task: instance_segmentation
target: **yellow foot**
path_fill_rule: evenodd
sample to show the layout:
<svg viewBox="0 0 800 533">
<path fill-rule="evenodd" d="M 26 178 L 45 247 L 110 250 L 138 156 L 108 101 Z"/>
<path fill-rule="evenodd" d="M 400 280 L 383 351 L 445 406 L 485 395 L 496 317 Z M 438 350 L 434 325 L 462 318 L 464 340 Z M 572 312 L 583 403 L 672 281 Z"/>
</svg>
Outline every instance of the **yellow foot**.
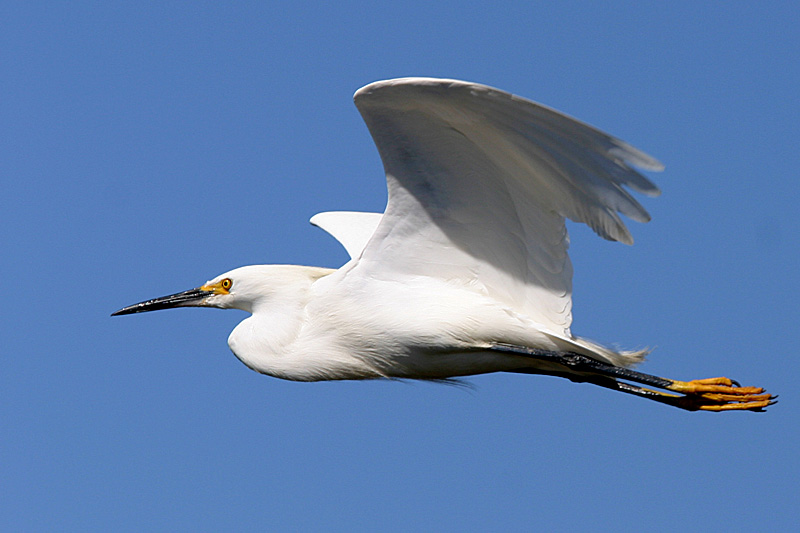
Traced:
<svg viewBox="0 0 800 533">
<path fill-rule="evenodd" d="M 713 411 L 740 410 L 746 410 L 759 411 L 776 402 L 775 397 L 766 393 L 762 387 L 742 387 L 728 378 L 721 377 L 687 381 L 673 381 L 666 389 L 687 395 L 679 400 L 684 408 Z"/>
</svg>

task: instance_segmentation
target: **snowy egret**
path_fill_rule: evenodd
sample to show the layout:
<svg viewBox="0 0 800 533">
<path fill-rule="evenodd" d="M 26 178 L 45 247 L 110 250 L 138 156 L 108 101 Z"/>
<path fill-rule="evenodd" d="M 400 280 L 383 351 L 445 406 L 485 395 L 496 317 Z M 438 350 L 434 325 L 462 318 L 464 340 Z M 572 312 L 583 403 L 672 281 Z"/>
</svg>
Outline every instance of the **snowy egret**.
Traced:
<svg viewBox="0 0 800 533">
<path fill-rule="evenodd" d="M 277 265 L 244 266 L 221 275 L 194 289 L 122 308 L 114 316 L 184 306 L 235 308 L 252 313 L 234 329 L 228 340 L 231 350 L 245 365 L 260 373 L 297 381 L 388 378 L 439 380 L 499 371 L 552 375 L 609 388 L 689 410 L 763 410 L 774 398 L 758 387 L 743 387 L 726 377 L 684 382 L 640 373 L 628 368 L 643 359 L 647 351 L 616 351 L 571 334 L 571 266 L 564 217 L 586 224 L 605 239 L 631 244 L 633 238 L 618 214 L 643 223 L 649 215 L 623 186 L 652 197 L 660 193 L 656 186 L 633 168 L 662 171 L 661 163 L 626 143 L 552 109 L 484 85 L 444 79 L 408 78 L 372 83 L 357 91 L 354 98 L 378 149 L 386 172 L 388 202 L 385 213 L 327 212 L 311 219 L 343 244 L 352 259 L 337 270 L 316 267 Z"/>
</svg>

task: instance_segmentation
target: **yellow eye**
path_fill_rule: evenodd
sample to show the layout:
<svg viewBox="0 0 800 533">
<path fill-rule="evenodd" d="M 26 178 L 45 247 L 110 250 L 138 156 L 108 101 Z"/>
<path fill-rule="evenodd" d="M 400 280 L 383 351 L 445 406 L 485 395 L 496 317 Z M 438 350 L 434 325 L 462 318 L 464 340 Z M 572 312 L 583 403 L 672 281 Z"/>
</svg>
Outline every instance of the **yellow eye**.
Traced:
<svg viewBox="0 0 800 533">
<path fill-rule="evenodd" d="M 220 286 L 224 289 L 229 291 L 232 287 L 233 283 L 231 279 L 227 278 L 225 278 L 220 282 Z"/>
</svg>

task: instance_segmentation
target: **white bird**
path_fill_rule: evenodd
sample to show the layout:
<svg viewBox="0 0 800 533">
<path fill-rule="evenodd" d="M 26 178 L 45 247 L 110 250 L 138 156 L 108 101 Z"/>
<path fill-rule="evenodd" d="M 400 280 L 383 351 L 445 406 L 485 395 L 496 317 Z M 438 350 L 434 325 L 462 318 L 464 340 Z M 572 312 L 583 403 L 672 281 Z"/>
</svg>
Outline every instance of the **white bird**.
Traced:
<svg viewBox="0 0 800 533">
<path fill-rule="evenodd" d="M 234 308 L 252 313 L 231 332 L 227 344 L 246 366 L 263 374 L 296 381 L 390 378 L 438 380 L 499 371 L 554 375 L 591 383 L 691 410 L 763 410 L 773 398 L 757 387 L 742 387 L 725 377 L 685 382 L 645 375 L 627 368 L 643 359 L 645 351 L 615 351 L 571 334 L 572 273 L 564 218 L 585 223 L 604 238 L 630 244 L 633 240 L 619 213 L 641 223 L 650 220 L 647 212 L 624 188 L 655 197 L 660 190 L 632 167 L 662 171 L 660 162 L 622 141 L 545 106 L 484 85 L 444 79 L 408 78 L 372 83 L 357 91 L 354 98 L 378 149 L 386 172 L 388 202 L 385 213 L 328 212 L 316 215 L 311 221 L 341 241 L 352 259 L 337 270 L 315 267 L 280 265 L 243 266 L 218 276 L 198 288 L 129 306 L 113 314 L 120 315 L 183 306 Z M 669 393 L 639 387 L 629 381 L 673 391 Z"/>
</svg>

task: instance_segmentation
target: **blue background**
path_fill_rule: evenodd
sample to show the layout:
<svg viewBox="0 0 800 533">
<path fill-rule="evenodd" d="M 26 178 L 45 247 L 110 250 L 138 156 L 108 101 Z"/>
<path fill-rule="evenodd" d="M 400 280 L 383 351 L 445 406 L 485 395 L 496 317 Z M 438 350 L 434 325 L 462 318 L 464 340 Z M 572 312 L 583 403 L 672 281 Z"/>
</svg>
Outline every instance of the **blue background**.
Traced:
<svg viewBox="0 0 800 533">
<path fill-rule="evenodd" d="M 800 10 L 794 2 L 388 2 L 342 2 L 212 2 L 5 2 L 0 9 L 0 224 L 3 346 L 0 379 L 0 523 L 14 530 L 570 530 L 660 531 L 696 528 L 787 532 L 800 524 L 797 317 L 800 84 Z M 781 393 L 781 402 L 765 414 L 689 413 L 590 386 L 544 377 L 499 374 L 472 378 L 473 390 L 421 383 L 365 382 L 297 384 L 260 376 L 241 365 L 227 349 L 226 335 L 245 314 L 193 309 L 110 319 L 109 312 L 137 301 L 190 288 L 232 268 L 252 263 L 291 263 L 338 267 L 347 257 L 336 242 L 306 221 L 319 210 L 383 210 L 386 195 L 380 161 L 350 97 L 357 88 L 373 80 L 410 75 L 448 77 L 483 82 L 550 105 L 620 137 L 663 160 L 668 170 L 654 177 L 665 194 L 643 202 L 654 218 L 649 225 L 630 223 L 636 246 L 604 242 L 584 227 L 571 226 L 575 284 L 575 333 L 626 348 L 656 347 L 642 371 L 680 379 L 725 375 Z"/>
</svg>

